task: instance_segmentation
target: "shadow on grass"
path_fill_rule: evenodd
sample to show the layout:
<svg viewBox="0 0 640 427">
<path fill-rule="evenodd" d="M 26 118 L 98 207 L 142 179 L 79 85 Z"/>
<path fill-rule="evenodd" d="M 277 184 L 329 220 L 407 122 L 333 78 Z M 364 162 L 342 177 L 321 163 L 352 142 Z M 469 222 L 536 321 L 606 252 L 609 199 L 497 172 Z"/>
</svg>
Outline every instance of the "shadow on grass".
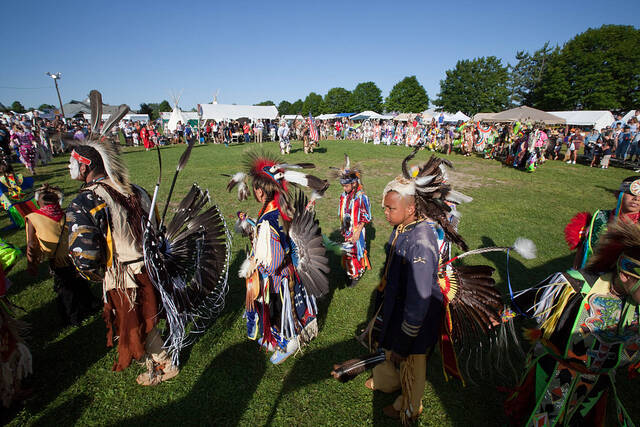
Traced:
<svg viewBox="0 0 640 427">
<path fill-rule="evenodd" d="M 76 328 L 68 335 L 60 340 L 41 347 L 32 345 L 34 375 L 30 381 L 30 385 L 34 391 L 33 397 L 27 402 L 26 407 L 31 413 L 36 413 L 42 410 L 60 394 L 68 388 L 108 351 L 105 342 L 105 331 L 104 323 L 98 315 L 86 320 L 82 326 Z M 41 309 L 43 313 L 55 311 L 55 299 Z M 48 324 L 46 320 L 38 324 L 43 327 Z M 89 401 L 85 399 L 81 399 L 84 404 L 88 405 Z M 78 407 L 75 412 L 81 413 L 82 407 Z"/>
<path fill-rule="evenodd" d="M 275 420 L 278 408 L 285 398 L 294 396 L 297 391 L 310 385 L 328 380 L 332 380 L 330 374 L 334 364 L 353 358 L 356 355 L 360 355 L 366 352 L 355 340 L 351 339 L 326 347 L 318 348 L 311 351 L 307 350 L 301 355 L 293 359 L 294 364 L 284 379 L 281 387 L 273 404 L 265 425 L 279 425 Z"/>
<path fill-rule="evenodd" d="M 187 395 L 182 398 L 162 407 L 152 409 L 140 416 L 130 418 L 113 425 L 211 425 L 234 426 L 239 424 L 266 370 L 266 361 L 264 357 L 256 357 L 256 343 L 247 339 L 242 342 L 227 348 L 215 358 L 211 362 L 205 369 Z"/>
<path fill-rule="evenodd" d="M 214 327 L 218 331 L 224 331 L 231 327 L 237 320 L 238 316 L 241 316 L 244 309 L 245 295 L 245 288 L 244 279 L 239 279 L 238 274 L 239 269 L 246 257 L 246 250 L 239 250 L 236 254 L 229 267 L 228 285 L 229 289 L 225 301 L 225 307 L 216 319 L 209 320 L 201 332 L 203 334 L 210 328 Z M 192 349 L 200 337 L 200 333 L 196 333 L 189 337 L 191 344 L 184 348 L 180 354 L 180 365 L 183 366 L 187 364 L 191 356 Z M 167 335 L 163 332 L 163 336 Z"/>
</svg>

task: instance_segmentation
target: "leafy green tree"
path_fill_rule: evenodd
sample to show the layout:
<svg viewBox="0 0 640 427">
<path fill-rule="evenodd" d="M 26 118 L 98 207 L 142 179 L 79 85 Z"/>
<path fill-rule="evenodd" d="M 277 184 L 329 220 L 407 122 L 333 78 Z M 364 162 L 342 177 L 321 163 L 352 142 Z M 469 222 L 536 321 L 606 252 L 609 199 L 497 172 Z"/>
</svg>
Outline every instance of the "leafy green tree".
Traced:
<svg viewBox="0 0 640 427">
<path fill-rule="evenodd" d="M 141 103 L 140 105 L 139 114 L 148 114 L 151 119 L 153 120 L 154 113 L 153 104 Z"/>
<path fill-rule="evenodd" d="M 323 106 L 322 104 L 323 102 L 322 96 L 312 91 L 305 99 L 303 103 L 302 110 L 302 115 L 306 116 L 310 113 L 315 116 L 321 113 Z"/>
<path fill-rule="evenodd" d="M 303 102 L 301 99 L 297 99 L 293 104 L 292 103 L 289 112 L 289 114 L 302 114 L 303 106 Z"/>
<path fill-rule="evenodd" d="M 159 105 L 158 103 L 158 109 L 156 109 L 160 112 L 170 112 L 174 109 L 172 107 L 167 100 L 163 100 Z"/>
<path fill-rule="evenodd" d="M 553 49 L 549 46 L 549 42 L 546 42 L 543 47 L 537 50 L 533 54 L 523 51 L 517 51 L 516 56 L 517 64 L 509 66 L 510 72 L 509 84 L 511 92 L 511 97 L 510 101 L 512 106 L 526 105 L 532 106 L 534 93 L 538 87 L 548 66 L 551 56 L 560 48 Z"/>
<path fill-rule="evenodd" d="M 367 110 L 378 112 L 382 111 L 382 98 L 381 91 L 374 82 L 365 82 L 357 85 L 351 94 L 349 103 L 352 110 L 351 112 L 358 113 Z"/>
<path fill-rule="evenodd" d="M 340 87 L 336 87 L 329 90 L 325 96 L 323 102 L 323 113 L 340 113 L 347 112 L 351 110 L 349 104 L 351 92 L 345 89 Z"/>
<path fill-rule="evenodd" d="M 55 110 L 56 108 L 56 107 L 50 104 L 41 104 L 37 109 L 41 111 L 48 110 Z"/>
<path fill-rule="evenodd" d="M 280 116 L 290 114 L 292 104 L 286 100 L 282 100 L 278 105 L 278 112 Z"/>
<path fill-rule="evenodd" d="M 495 112 L 503 110 L 508 106 L 510 91 L 508 87 L 509 74 L 507 69 L 496 56 L 491 56 L 472 59 L 459 60 L 453 70 L 447 70 L 445 79 L 440 81 L 440 91 L 435 103 L 442 110 L 453 112 L 460 110 L 468 114 L 474 114 L 478 112 Z"/>
<path fill-rule="evenodd" d="M 563 109 L 604 110 L 626 110 L 636 108 L 640 100 L 640 45 L 640 30 L 632 26 L 612 25 L 604 25 L 597 29 L 590 29 L 576 36 L 565 44 L 556 56 L 552 56 L 547 72 L 544 73 L 534 97 L 536 107 L 551 110 Z M 567 82 L 563 85 L 562 78 Z"/>
<path fill-rule="evenodd" d="M 267 100 L 253 105 L 260 106 L 275 106 L 275 103 L 273 101 L 269 100 Z"/>
<path fill-rule="evenodd" d="M 25 107 L 18 101 L 16 99 L 11 105 L 10 110 L 15 112 L 18 113 L 25 113 L 26 111 Z"/>
<path fill-rule="evenodd" d="M 426 91 L 422 85 L 417 80 L 416 76 L 409 76 L 395 84 L 385 102 L 385 107 L 387 111 L 393 111 L 405 113 L 411 112 L 416 113 L 423 111 L 429 107 L 429 99 Z"/>
</svg>

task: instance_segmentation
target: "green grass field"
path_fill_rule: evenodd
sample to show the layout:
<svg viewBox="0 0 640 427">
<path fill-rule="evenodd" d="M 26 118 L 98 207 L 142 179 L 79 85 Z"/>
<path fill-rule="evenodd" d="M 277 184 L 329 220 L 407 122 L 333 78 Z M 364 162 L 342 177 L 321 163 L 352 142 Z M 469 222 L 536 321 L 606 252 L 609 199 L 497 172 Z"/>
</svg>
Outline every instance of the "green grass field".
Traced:
<svg viewBox="0 0 640 427">
<path fill-rule="evenodd" d="M 297 142 L 288 162 L 314 161 L 318 177 L 328 177 L 330 166 L 340 166 L 345 152 L 364 169 L 364 186 L 371 200 L 374 218 L 369 231 L 372 268 L 355 288 L 345 288 L 345 279 L 337 258 L 332 258 L 332 292 L 320 302 L 319 336 L 296 357 L 274 367 L 256 343 L 246 339 L 243 319 L 244 283 L 236 276 L 248 241 L 234 234 L 229 296 L 222 316 L 181 355 L 181 373 L 177 378 L 153 388 L 138 387 L 134 379 L 144 368 L 135 364 L 121 374 L 110 371 L 117 350 L 105 348 L 105 326 L 99 314 L 87 319 L 81 327 L 62 327 L 46 265 L 41 266 L 39 278 L 28 276 L 24 257 L 8 276 L 14 285 L 8 293 L 11 301 L 27 310 L 17 315 L 32 325 L 30 344 L 34 362 L 34 374 L 26 383 L 34 392 L 24 405 L 3 413 L 0 421 L 14 425 L 315 425 L 395 425 L 384 418 L 381 408 L 392 402 L 395 396 L 369 392 L 364 386 L 365 374 L 347 384 L 339 384 L 329 376 L 332 364 L 366 353 L 353 337 L 357 327 L 367 320 L 370 302 L 384 258 L 383 247 L 391 231 L 380 206 L 382 189 L 387 182 L 400 173 L 400 163 L 409 148 L 373 146 L 355 142 L 326 141 L 313 155 L 305 155 Z M 531 238 L 538 247 L 538 259 L 526 261 L 513 256 L 510 270 L 515 288 L 529 287 L 553 272 L 570 268 L 572 257 L 563 238 L 563 227 L 576 212 L 612 207 L 615 203 L 614 191 L 629 171 L 618 169 L 602 170 L 550 161 L 531 174 L 505 167 L 495 161 L 453 155 L 449 156 L 455 167 L 452 178 L 456 188 L 475 198 L 472 203 L 461 206 L 462 219 L 460 230 L 471 248 L 496 244 L 509 246 L 519 235 Z M 504 396 L 493 387 L 462 386 L 456 381 L 445 382 L 437 353 L 430 361 L 421 425 L 505 425 L 502 407 Z M 184 172 L 179 176 L 173 207 L 194 181 L 207 188 L 232 225 L 236 211 L 243 209 L 254 216 L 259 206 L 252 200 L 241 203 L 225 190 L 227 179 L 220 174 L 239 171 L 244 152 L 253 148 L 253 144 L 226 147 L 217 145 L 196 146 Z M 133 181 L 152 191 L 157 177 L 156 153 L 133 147 L 124 153 Z M 69 178 L 66 157 L 58 157 L 49 166 L 37 169 L 36 185 L 46 182 L 61 186 L 66 194 L 65 207 L 80 186 Z M 324 233 L 330 235 L 338 230 L 337 205 L 341 187 L 333 181 L 324 199 L 317 202 L 317 213 Z M 166 196 L 175 165 L 185 146 L 162 148 L 164 171 L 161 199 Z M 634 419 L 640 419 L 640 406 L 632 400 L 637 394 L 621 372 L 618 391 Z M 502 290 L 506 284 L 504 255 L 468 259 L 468 263 L 488 263 L 497 267 L 495 277 Z M 1 238 L 25 248 L 24 230 L 2 232 Z M 264 143 L 265 150 L 278 151 L 275 143 Z M 426 160 L 430 153 L 421 151 L 416 160 Z M 9 224 L 3 215 L 0 228 Z M 100 294 L 100 285 L 94 285 L 95 294 Z"/>
</svg>

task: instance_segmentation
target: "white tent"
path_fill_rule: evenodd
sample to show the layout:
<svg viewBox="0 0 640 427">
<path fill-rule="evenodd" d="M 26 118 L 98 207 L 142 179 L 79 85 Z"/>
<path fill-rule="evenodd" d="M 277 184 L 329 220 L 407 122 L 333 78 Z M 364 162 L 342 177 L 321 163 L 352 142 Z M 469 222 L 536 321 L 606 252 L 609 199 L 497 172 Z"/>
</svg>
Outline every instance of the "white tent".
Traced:
<svg viewBox="0 0 640 427">
<path fill-rule="evenodd" d="M 448 121 L 445 114 L 445 121 L 457 122 L 458 121 L 467 121 L 471 118 L 460 111 L 457 111 L 455 114 L 450 117 L 450 121 L 449 119 Z"/>
<path fill-rule="evenodd" d="M 337 114 L 322 114 L 318 116 L 314 119 L 320 120 L 324 120 L 335 119 L 337 116 Z"/>
<path fill-rule="evenodd" d="M 263 119 L 267 119 L 274 120 L 278 115 L 278 109 L 274 106 L 260 106 L 242 105 L 220 104 L 198 104 L 198 112 L 202 120 L 214 120 L 218 121 L 223 120 L 234 120 L 245 117 L 252 120 Z"/>
<path fill-rule="evenodd" d="M 615 119 L 610 111 L 602 110 L 593 110 L 591 111 L 553 111 L 549 113 L 565 119 L 567 125 L 586 126 L 592 127 L 599 131 L 603 128 L 612 124 Z"/>
<path fill-rule="evenodd" d="M 350 120 L 357 120 L 376 119 L 382 119 L 385 117 L 384 116 L 380 114 L 373 111 L 367 110 L 355 115 L 350 117 Z"/>
<path fill-rule="evenodd" d="M 292 114 L 290 115 L 285 115 L 281 117 L 282 119 L 287 120 L 304 120 L 304 118 L 302 115 L 298 115 Z"/>
<path fill-rule="evenodd" d="M 141 122 L 145 122 L 145 123 L 149 121 L 149 115 L 147 114 L 129 113 L 124 116 L 122 120 L 136 121 Z M 101 120 L 104 121 L 108 120 L 110 116 L 110 114 L 102 114 Z M 91 116 L 90 114 L 83 114 L 84 119 L 89 120 L 90 120 Z"/>
<path fill-rule="evenodd" d="M 444 112 L 440 112 L 430 109 L 422 112 L 423 120 L 428 121 L 434 119 L 438 122 L 441 115 L 443 116 L 443 122 L 451 122 L 466 121 L 471 118 L 460 111 L 454 113 Z"/>
</svg>

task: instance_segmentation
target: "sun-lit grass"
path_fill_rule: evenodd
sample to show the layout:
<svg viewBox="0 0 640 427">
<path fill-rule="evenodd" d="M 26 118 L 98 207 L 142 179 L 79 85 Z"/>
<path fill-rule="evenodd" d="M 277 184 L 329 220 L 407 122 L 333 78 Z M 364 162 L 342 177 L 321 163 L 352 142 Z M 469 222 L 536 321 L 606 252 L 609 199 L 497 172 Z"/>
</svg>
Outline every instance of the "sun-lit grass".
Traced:
<svg viewBox="0 0 640 427">
<path fill-rule="evenodd" d="M 388 425 L 381 411 L 394 397 L 370 392 L 363 385 L 366 374 L 347 384 L 339 384 L 329 377 L 332 364 L 363 354 L 365 350 L 353 339 L 356 328 L 367 319 L 370 301 L 384 257 L 383 248 L 391 230 L 380 207 L 382 187 L 400 171 L 400 160 L 409 153 L 409 148 L 372 146 L 356 142 L 324 142 L 314 155 L 304 155 L 298 142 L 289 161 L 314 161 L 318 177 L 328 177 L 329 166 L 340 166 L 345 152 L 364 169 L 364 186 L 371 200 L 374 220 L 368 232 L 373 270 L 367 273 L 356 288 L 346 288 L 338 259 L 332 259 L 332 293 L 321 302 L 320 335 L 298 355 L 279 366 L 272 366 L 257 344 L 246 339 L 242 312 L 245 286 L 236 275 L 247 241 L 234 235 L 230 292 L 223 315 L 181 356 L 182 370 L 178 378 L 154 388 L 141 388 L 134 381 L 143 368 L 134 365 L 121 374 L 110 371 L 116 352 L 105 347 L 105 326 L 98 314 L 79 327 L 62 328 L 56 309 L 54 292 L 44 264 L 37 279 L 26 274 L 24 257 L 9 276 L 14 285 L 9 292 L 10 299 L 27 311 L 17 315 L 32 324 L 30 346 L 34 359 L 34 373 L 28 384 L 34 391 L 23 407 L 5 413 L 1 420 L 12 425 L 35 424 L 51 425 L 88 424 L 95 425 L 132 424 L 165 425 Z M 495 161 L 450 155 L 456 169 L 453 178 L 456 188 L 475 198 L 473 202 L 459 208 L 463 215 L 460 230 L 470 247 L 511 244 L 519 235 L 535 240 L 540 256 L 529 262 L 513 257 L 511 276 L 516 289 L 532 285 L 550 273 L 570 267 L 571 257 L 563 238 L 563 227 L 575 212 L 611 207 L 614 203 L 612 192 L 629 172 L 617 169 L 602 170 L 556 162 L 547 163 L 532 175 L 506 167 Z M 493 389 L 444 381 L 437 353 L 430 361 L 421 425 L 505 425 L 501 407 L 504 395 Z M 173 207 L 194 181 L 209 189 L 231 224 L 238 209 L 254 215 L 259 207 L 252 201 L 241 203 L 225 191 L 226 176 L 241 169 L 243 153 L 254 145 L 218 146 L 195 146 L 190 162 L 179 177 Z M 136 148 L 124 150 L 133 180 L 152 192 L 158 171 L 155 153 Z M 64 188 L 67 205 L 80 185 L 68 177 L 66 157 L 58 157 L 51 165 L 38 169 L 37 185 L 46 181 Z M 336 181 L 316 206 L 323 232 L 329 236 L 338 229 L 337 204 L 340 187 Z M 163 203 L 177 161 L 185 146 L 162 148 L 164 172 L 160 198 Z M 489 263 L 498 267 L 495 277 L 503 290 L 506 282 L 504 256 L 470 259 L 470 263 Z M 633 417 L 640 420 L 640 405 L 633 406 L 630 383 L 621 377 L 619 388 Z M 1 233 L 3 238 L 24 248 L 24 230 Z M 276 144 L 265 143 L 264 149 L 277 152 Z M 427 160 L 428 152 L 419 153 L 418 160 Z M 9 224 L 3 215 L 0 227 Z"/>
</svg>

